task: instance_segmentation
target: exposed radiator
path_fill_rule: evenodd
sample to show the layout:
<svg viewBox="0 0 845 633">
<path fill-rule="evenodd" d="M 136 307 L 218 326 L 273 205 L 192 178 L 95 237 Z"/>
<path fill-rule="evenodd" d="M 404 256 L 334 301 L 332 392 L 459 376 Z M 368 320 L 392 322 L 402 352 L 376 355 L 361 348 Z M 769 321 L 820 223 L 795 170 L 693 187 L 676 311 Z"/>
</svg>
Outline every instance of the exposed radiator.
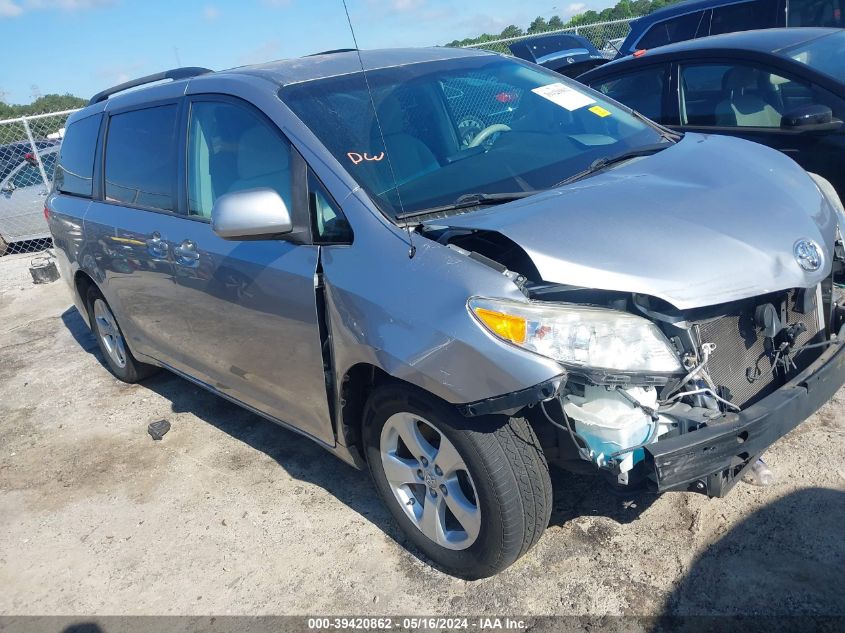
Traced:
<svg viewBox="0 0 845 633">
<path fill-rule="evenodd" d="M 772 361 L 771 346 L 756 325 L 754 319 L 755 306 L 751 305 L 736 314 L 697 324 L 701 343 L 713 343 L 717 346 L 708 363 L 708 373 L 718 387 L 722 388 L 722 395 L 738 406 L 744 407 L 764 397 L 785 383 L 792 374 L 785 376 L 780 368 L 776 374 L 772 372 Z M 812 308 L 801 314 L 796 308 L 797 291 L 791 291 L 781 306 L 781 317 L 785 324 L 805 323 L 807 330 L 796 338 L 796 347 L 808 342 L 823 329 L 816 300 L 816 293 L 812 297 Z M 817 355 L 807 351 L 799 357 L 801 362 L 798 367 L 803 367 Z"/>
</svg>

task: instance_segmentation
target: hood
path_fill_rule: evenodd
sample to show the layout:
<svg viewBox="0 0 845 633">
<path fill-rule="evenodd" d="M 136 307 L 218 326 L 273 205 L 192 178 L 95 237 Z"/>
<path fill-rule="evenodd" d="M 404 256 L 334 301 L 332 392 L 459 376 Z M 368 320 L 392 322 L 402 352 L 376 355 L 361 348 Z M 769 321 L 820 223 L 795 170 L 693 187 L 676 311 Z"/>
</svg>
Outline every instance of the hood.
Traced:
<svg viewBox="0 0 845 633">
<path fill-rule="evenodd" d="M 786 289 L 815 286 L 831 273 L 837 215 L 804 170 L 780 152 L 747 141 L 726 137 L 688 134 L 679 143 L 657 154 L 638 159 L 559 189 L 544 192 L 516 202 L 433 222 L 457 228 L 499 232 L 520 246 L 533 261 L 544 281 L 591 288 L 645 294 L 663 299 L 681 309 L 713 305 Z M 794 254 L 796 241 L 809 238 L 821 247 L 825 257 L 820 271 L 804 272 Z"/>
</svg>

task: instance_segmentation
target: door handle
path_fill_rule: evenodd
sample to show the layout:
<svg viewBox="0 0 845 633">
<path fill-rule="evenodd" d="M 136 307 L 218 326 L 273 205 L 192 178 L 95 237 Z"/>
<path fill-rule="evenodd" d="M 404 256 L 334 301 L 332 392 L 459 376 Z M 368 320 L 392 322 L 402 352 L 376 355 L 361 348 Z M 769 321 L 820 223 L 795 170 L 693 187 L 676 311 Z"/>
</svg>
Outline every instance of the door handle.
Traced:
<svg viewBox="0 0 845 633">
<path fill-rule="evenodd" d="M 166 258 L 167 254 L 167 243 L 161 239 L 161 234 L 156 230 L 146 242 L 149 254 L 156 258 Z"/>
<path fill-rule="evenodd" d="M 173 249 L 176 262 L 181 265 L 190 267 L 194 267 L 198 266 L 200 255 L 197 250 L 196 243 L 188 239 L 186 239 L 178 246 Z"/>
</svg>

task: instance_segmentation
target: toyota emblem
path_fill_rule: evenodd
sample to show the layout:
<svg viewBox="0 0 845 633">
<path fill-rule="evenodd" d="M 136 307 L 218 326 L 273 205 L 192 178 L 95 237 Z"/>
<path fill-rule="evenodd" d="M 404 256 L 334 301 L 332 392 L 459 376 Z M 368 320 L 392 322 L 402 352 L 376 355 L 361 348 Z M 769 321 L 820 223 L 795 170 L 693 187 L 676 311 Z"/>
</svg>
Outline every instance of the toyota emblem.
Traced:
<svg viewBox="0 0 845 633">
<path fill-rule="evenodd" d="M 803 239 L 796 242 L 794 246 L 794 253 L 796 260 L 803 270 L 810 272 L 818 271 L 822 267 L 823 257 L 822 252 L 820 248 L 813 240 Z"/>
</svg>

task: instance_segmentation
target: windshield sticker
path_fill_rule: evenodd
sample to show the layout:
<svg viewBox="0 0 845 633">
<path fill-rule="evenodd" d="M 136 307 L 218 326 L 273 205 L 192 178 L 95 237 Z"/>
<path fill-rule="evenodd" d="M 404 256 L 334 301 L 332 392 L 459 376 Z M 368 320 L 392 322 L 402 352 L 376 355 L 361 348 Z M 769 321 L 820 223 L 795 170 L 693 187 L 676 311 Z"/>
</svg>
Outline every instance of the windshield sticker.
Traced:
<svg viewBox="0 0 845 633">
<path fill-rule="evenodd" d="M 382 160 L 384 157 L 384 152 L 382 151 L 379 155 L 371 156 L 367 153 L 348 152 L 347 156 L 353 163 L 353 164 L 357 165 L 365 161 L 373 161 L 377 162 Z"/>
<path fill-rule="evenodd" d="M 611 115 L 610 111 L 598 105 L 595 105 L 588 110 L 598 116 L 603 118 Z"/>
<path fill-rule="evenodd" d="M 536 88 L 531 91 L 536 94 L 570 111 L 576 110 L 588 105 L 595 103 L 595 100 L 579 91 L 561 83 L 556 83 Z"/>
</svg>

